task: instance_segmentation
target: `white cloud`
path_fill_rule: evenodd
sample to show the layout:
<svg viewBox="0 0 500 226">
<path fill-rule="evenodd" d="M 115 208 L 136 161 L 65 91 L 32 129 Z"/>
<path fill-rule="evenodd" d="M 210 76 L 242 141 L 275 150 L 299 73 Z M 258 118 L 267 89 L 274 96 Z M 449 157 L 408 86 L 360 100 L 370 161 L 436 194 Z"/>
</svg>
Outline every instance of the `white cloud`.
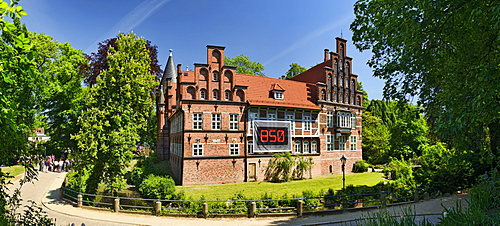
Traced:
<svg viewBox="0 0 500 226">
<path fill-rule="evenodd" d="M 347 23 L 350 23 L 354 18 L 354 14 L 349 14 L 351 15 L 346 15 L 342 16 L 343 20 L 336 20 L 335 22 L 320 28 L 314 31 L 305 37 L 294 43 L 289 47 L 282 51 L 278 54 L 274 56 L 262 65 L 266 65 L 290 53 L 308 43 L 314 39 L 315 38 L 323 34 L 342 26 L 343 25 Z"/>
<path fill-rule="evenodd" d="M 95 41 L 92 45 L 87 48 L 85 52 L 88 53 L 92 52 L 97 46 L 98 43 L 106 39 L 113 37 L 120 32 L 127 33 L 131 31 L 138 26 L 143 22 L 151 15 L 159 9 L 166 3 L 171 0 L 147 0 L 140 4 L 125 16 L 114 26 L 105 34 Z"/>
</svg>

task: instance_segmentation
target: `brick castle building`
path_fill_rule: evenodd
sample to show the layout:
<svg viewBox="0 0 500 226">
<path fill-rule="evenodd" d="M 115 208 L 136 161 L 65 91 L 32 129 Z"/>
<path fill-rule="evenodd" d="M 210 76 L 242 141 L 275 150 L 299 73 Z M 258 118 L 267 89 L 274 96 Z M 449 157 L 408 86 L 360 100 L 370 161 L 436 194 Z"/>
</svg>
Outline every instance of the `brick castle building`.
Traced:
<svg viewBox="0 0 500 226">
<path fill-rule="evenodd" d="M 314 164 L 308 174 L 315 176 L 341 172 L 341 156 L 347 157 L 346 171 L 351 171 L 355 161 L 362 160 L 362 128 L 361 124 L 362 106 L 362 93 L 358 89 L 357 82 L 358 76 L 352 73 L 352 59 L 346 55 L 346 40 L 336 37 L 336 53 L 325 49 L 323 55 L 323 62 L 288 80 L 250 75 L 238 74 L 235 67 L 226 66 L 224 62 L 224 47 L 207 45 L 207 62 L 194 64 L 194 70 L 181 71 L 181 65 L 175 66 L 172 55 L 168 59 L 160 85 L 157 101 L 158 117 L 158 134 L 157 151 L 161 158 L 170 160 L 175 181 L 182 185 L 232 183 L 264 180 L 264 171 L 274 152 L 289 151 L 294 155 L 310 156 Z"/>
</svg>

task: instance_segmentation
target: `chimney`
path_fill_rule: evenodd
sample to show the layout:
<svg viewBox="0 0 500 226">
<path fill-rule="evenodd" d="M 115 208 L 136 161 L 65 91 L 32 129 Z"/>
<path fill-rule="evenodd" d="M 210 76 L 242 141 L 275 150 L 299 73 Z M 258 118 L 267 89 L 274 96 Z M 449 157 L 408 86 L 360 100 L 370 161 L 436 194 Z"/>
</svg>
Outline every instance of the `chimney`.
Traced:
<svg viewBox="0 0 500 226">
<path fill-rule="evenodd" d="M 329 59 L 329 49 L 324 49 L 324 62 L 328 61 Z"/>
</svg>

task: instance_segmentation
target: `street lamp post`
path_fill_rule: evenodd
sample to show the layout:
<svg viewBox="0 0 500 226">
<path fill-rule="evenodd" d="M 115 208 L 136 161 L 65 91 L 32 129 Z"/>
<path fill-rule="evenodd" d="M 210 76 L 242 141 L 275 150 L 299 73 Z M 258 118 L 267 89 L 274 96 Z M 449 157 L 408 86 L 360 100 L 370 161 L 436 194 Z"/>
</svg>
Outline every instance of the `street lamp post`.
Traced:
<svg viewBox="0 0 500 226">
<path fill-rule="evenodd" d="M 345 156 L 343 155 L 340 159 L 342 164 L 343 180 L 343 189 L 345 189 L 345 168 L 346 160 L 347 160 Z"/>
</svg>

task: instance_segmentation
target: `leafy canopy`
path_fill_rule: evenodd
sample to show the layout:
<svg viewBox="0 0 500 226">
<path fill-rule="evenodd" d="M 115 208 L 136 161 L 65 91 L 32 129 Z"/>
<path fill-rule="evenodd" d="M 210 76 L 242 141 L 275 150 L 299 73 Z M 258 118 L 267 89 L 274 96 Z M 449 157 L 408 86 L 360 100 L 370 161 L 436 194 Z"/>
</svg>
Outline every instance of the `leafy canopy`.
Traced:
<svg viewBox="0 0 500 226">
<path fill-rule="evenodd" d="M 419 102 L 425 108 L 427 116 L 441 139 L 455 147 L 475 150 L 481 153 L 485 162 L 492 163 L 500 150 L 500 82 L 500 1 L 492 0 L 466 0 L 442 1 L 412 0 L 408 1 L 390 0 L 359 0 L 354 4 L 355 19 L 351 24 L 354 45 L 361 50 L 371 50 L 373 55 L 368 65 L 373 68 L 374 76 L 386 80 L 384 94 L 387 98 L 403 100 L 417 95 Z"/>
<path fill-rule="evenodd" d="M 242 54 L 233 58 L 225 57 L 225 63 L 227 66 L 231 66 L 236 67 L 236 72 L 242 74 L 264 76 L 266 75 L 262 72 L 264 71 L 264 67 L 261 63 L 257 62 L 251 61 L 249 57 Z"/>
</svg>

